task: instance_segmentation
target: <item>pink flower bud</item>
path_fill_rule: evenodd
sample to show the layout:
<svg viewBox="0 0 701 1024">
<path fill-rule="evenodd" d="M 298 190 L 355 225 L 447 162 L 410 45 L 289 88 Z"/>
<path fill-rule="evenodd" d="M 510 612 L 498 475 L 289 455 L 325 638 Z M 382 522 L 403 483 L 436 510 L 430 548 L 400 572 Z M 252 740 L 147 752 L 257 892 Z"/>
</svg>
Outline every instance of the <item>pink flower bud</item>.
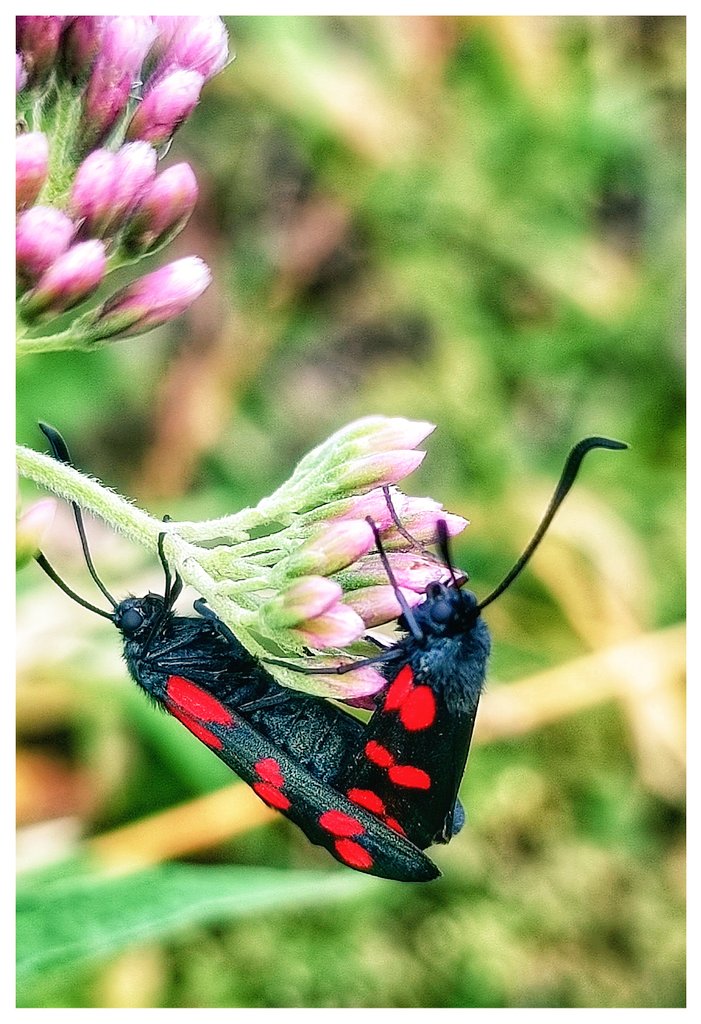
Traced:
<svg viewBox="0 0 701 1024">
<path fill-rule="evenodd" d="M 366 628 L 378 626 L 396 619 L 403 612 L 391 584 L 363 588 L 348 594 L 344 597 L 344 605 L 353 609 L 363 620 Z M 412 607 L 422 600 L 424 594 L 400 588 L 403 595 L 408 605 Z"/>
<path fill-rule="evenodd" d="M 157 34 L 150 54 L 151 58 L 160 63 L 164 54 L 170 46 L 174 36 L 181 24 L 181 22 L 185 20 L 183 16 L 165 16 L 153 15 L 153 22 L 157 30 Z"/>
<path fill-rule="evenodd" d="M 432 560 L 418 552 L 404 550 L 392 552 L 389 560 L 395 581 L 400 587 L 423 595 L 430 582 L 449 582 L 450 576 L 449 569 L 438 560 Z M 370 553 L 361 559 L 345 572 L 340 573 L 334 578 L 348 591 L 388 584 L 388 575 L 378 553 Z"/>
<path fill-rule="evenodd" d="M 463 531 L 468 524 L 468 520 L 458 515 L 446 512 L 439 507 L 434 510 L 427 510 L 416 513 L 409 511 L 404 511 L 400 517 L 404 527 L 418 543 L 429 544 L 435 543 L 437 532 L 437 521 L 442 519 L 446 523 L 448 535 L 454 536 Z M 390 526 L 382 535 L 383 543 L 387 551 L 392 551 L 406 548 L 407 541 L 394 526 Z M 409 499 L 418 501 L 423 499 Z"/>
<path fill-rule="evenodd" d="M 321 576 L 310 576 L 296 581 L 261 607 L 261 616 L 269 627 L 275 629 L 286 629 L 321 615 L 340 602 L 342 591 L 340 585 Z"/>
<path fill-rule="evenodd" d="M 294 628 L 294 633 L 307 645 L 314 648 L 339 647 L 344 647 L 358 639 L 364 634 L 366 628 L 363 621 L 357 613 L 345 605 L 337 604 L 321 615 L 310 619 Z"/>
<path fill-rule="evenodd" d="M 184 16 L 176 19 L 157 18 L 158 27 L 166 33 L 170 33 L 170 39 L 164 47 L 155 75 L 160 78 L 165 72 L 175 68 L 197 71 L 205 79 L 209 79 L 225 66 L 228 58 L 228 40 L 226 28 L 218 16 Z"/>
<path fill-rule="evenodd" d="M 116 152 L 115 168 L 116 176 L 110 227 L 121 226 L 125 218 L 131 214 L 145 195 L 154 180 L 156 173 L 157 155 L 152 146 L 145 142 L 137 141 L 123 146 Z"/>
<path fill-rule="evenodd" d="M 352 445 L 355 454 L 362 455 L 404 449 L 413 449 L 435 430 L 435 425 L 426 421 L 415 421 L 403 418 L 368 417 L 355 422 L 355 436 Z"/>
<path fill-rule="evenodd" d="M 40 132 L 32 132 L 16 136 L 16 205 L 17 211 L 23 210 L 34 202 L 38 196 L 46 178 L 48 169 L 48 142 L 46 136 Z"/>
<path fill-rule="evenodd" d="M 69 77 L 74 81 L 85 79 L 90 72 L 100 50 L 106 25 L 110 19 L 106 16 L 77 16 L 72 19 L 64 34 L 62 50 L 64 67 Z"/>
<path fill-rule="evenodd" d="M 23 513 L 17 522 L 16 533 L 16 560 L 19 567 L 34 558 L 40 549 L 46 536 L 51 528 L 56 510 L 57 503 L 55 499 L 47 498 L 38 501 Z"/>
<path fill-rule="evenodd" d="M 22 56 L 19 52 L 16 52 L 16 92 L 18 93 L 23 90 L 27 82 L 27 75 Z"/>
<path fill-rule="evenodd" d="M 34 206 L 21 215 L 16 225 L 16 256 L 18 276 L 32 283 L 57 260 L 59 256 L 67 250 L 75 230 L 73 222 L 63 213 L 54 207 Z"/>
<path fill-rule="evenodd" d="M 83 234 L 99 237 L 105 237 L 117 232 L 148 190 L 155 177 L 157 154 L 149 144 L 144 142 L 135 142 L 121 147 L 116 153 L 105 149 L 98 149 L 89 154 L 78 168 L 71 192 L 71 208 L 75 218 L 83 220 Z"/>
<path fill-rule="evenodd" d="M 156 177 L 138 207 L 123 237 L 124 248 L 131 255 L 149 252 L 171 240 L 180 232 L 189 219 L 195 206 L 198 194 L 197 182 L 193 171 L 189 164 L 181 163 L 168 168 Z"/>
<path fill-rule="evenodd" d="M 151 17 L 147 15 L 127 16 L 106 16 L 99 59 L 103 69 L 117 69 L 121 67 L 133 79 L 140 70 L 142 63 L 152 44 L 157 30 Z"/>
<path fill-rule="evenodd" d="M 182 314 L 202 293 L 211 281 L 211 273 L 205 263 L 197 257 L 186 257 L 165 266 L 133 282 L 108 299 L 99 312 L 95 323 L 94 332 L 96 338 L 106 338 L 118 334 L 127 336 L 142 333 Z"/>
<path fill-rule="evenodd" d="M 112 215 L 116 178 L 116 153 L 105 149 L 96 149 L 87 156 L 78 168 L 71 188 L 70 207 L 74 218 L 83 222 L 83 233 L 94 237 L 102 235 Z"/>
<path fill-rule="evenodd" d="M 341 467 L 335 473 L 334 481 L 338 493 L 353 491 L 360 492 L 395 483 L 411 473 L 421 464 L 426 453 L 422 450 L 418 451 L 385 451 L 380 454 L 354 459 Z"/>
<path fill-rule="evenodd" d="M 148 90 L 130 122 L 127 132 L 127 139 L 142 139 L 150 142 L 157 147 L 168 141 L 180 125 L 191 113 L 197 104 L 205 79 L 199 72 L 188 70 L 176 70 L 167 74 Z"/>
<path fill-rule="evenodd" d="M 381 531 L 392 523 L 392 519 L 384 492 L 381 488 L 374 488 L 366 493 L 335 501 L 322 505 L 308 513 L 304 517 L 305 522 L 315 522 L 325 520 L 331 521 L 353 519 L 365 519 L 369 516 Z M 393 487 L 393 499 L 396 509 L 397 505 L 396 497 L 397 493 Z"/>
<path fill-rule="evenodd" d="M 25 67 L 31 84 L 40 84 L 48 75 L 55 61 L 66 16 L 18 16 L 16 20 L 16 30 L 17 46 L 22 52 Z"/>
<path fill-rule="evenodd" d="M 317 574 L 327 576 L 344 568 L 372 549 L 375 543 L 374 534 L 368 523 L 362 520 L 349 520 L 328 524 L 279 565 L 279 570 L 288 576 Z"/>
<path fill-rule="evenodd" d="M 102 37 L 102 44 L 94 64 L 84 101 L 84 119 L 83 144 L 93 146 L 100 143 L 110 131 L 124 111 L 133 85 L 139 74 L 141 66 L 155 35 L 155 28 L 149 16 L 115 16 L 107 18 Z"/>
<path fill-rule="evenodd" d="M 34 290 L 27 297 L 22 308 L 27 315 L 32 317 L 48 311 L 53 313 L 62 312 L 76 305 L 97 289 L 104 276 L 106 265 L 105 247 L 101 241 L 91 240 L 74 245 L 58 258 L 41 277 Z"/>
<path fill-rule="evenodd" d="M 402 449 L 412 449 L 435 429 L 435 425 L 425 421 L 414 421 L 399 417 L 367 416 L 351 423 L 334 434 L 322 448 L 332 443 L 334 448 L 346 451 L 353 456 L 361 456 Z"/>
<path fill-rule="evenodd" d="M 328 655 L 316 654 L 312 663 L 316 669 L 328 669 L 328 674 L 315 674 L 306 678 L 313 684 L 309 686 L 309 691 L 319 695 L 342 701 L 352 706 L 373 710 L 375 706 L 373 696 L 387 687 L 387 681 L 378 670 L 370 666 L 364 666 L 342 674 L 333 673 L 334 668 L 348 664 L 348 659 Z M 292 687 L 300 678 L 297 673 L 286 673 L 283 680 Z M 294 659 L 289 663 L 303 666 L 310 665 L 309 659 L 298 660 Z M 273 674 L 282 676 L 284 671 L 277 667 L 270 667 Z"/>
</svg>

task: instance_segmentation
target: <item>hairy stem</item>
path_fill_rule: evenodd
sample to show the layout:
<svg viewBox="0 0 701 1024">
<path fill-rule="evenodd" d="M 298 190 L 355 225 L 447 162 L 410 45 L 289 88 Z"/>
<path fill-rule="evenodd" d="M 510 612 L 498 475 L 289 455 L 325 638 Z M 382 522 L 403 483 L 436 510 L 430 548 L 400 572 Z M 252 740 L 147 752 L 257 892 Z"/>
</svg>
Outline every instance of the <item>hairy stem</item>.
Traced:
<svg viewBox="0 0 701 1024">
<path fill-rule="evenodd" d="M 17 464 L 20 474 L 67 500 L 76 502 L 84 509 L 100 517 L 123 534 L 150 549 L 156 551 L 158 535 L 164 530 L 164 522 L 150 516 L 95 480 L 80 473 L 73 467 L 57 461 L 52 457 L 22 446 L 17 446 Z"/>
</svg>

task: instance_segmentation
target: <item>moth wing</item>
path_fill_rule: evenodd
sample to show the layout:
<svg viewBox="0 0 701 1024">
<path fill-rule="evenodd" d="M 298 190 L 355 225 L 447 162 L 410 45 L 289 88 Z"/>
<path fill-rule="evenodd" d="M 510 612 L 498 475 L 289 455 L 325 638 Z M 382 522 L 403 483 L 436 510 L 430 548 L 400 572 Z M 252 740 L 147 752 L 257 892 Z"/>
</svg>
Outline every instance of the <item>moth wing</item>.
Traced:
<svg viewBox="0 0 701 1024">
<path fill-rule="evenodd" d="M 457 708 L 443 699 L 441 695 L 406 664 L 389 686 L 383 702 L 368 723 L 364 747 L 359 752 L 340 788 L 353 795 L 364 794 L 368 805 L 375 799 L 383 804 L 385 819 L 398 823 L 409 840 L 422 850 L 435 843 L 446 842 L 463 826 L 464 814 L 458 800 L 458 793 L 471 743 L 479 698 Z"/>
<path fill-rule="evenodd" d="M 402 881 L 428 881 L 441 874 L 432 861 L 404 836 L 398 834 L 368 809 L 352 802 L 347 796 L 315 777 L 278 746 L 255 729 L 236 709 L 222 702 L 205 689 L 184 678 L 172 676 L 167 682 L 164 707 L 247 783 L 264 802 L 282 813 L 301 829 L 312 843 L 323 846 L 343 865 L 377 876 Z"/>
</svg>

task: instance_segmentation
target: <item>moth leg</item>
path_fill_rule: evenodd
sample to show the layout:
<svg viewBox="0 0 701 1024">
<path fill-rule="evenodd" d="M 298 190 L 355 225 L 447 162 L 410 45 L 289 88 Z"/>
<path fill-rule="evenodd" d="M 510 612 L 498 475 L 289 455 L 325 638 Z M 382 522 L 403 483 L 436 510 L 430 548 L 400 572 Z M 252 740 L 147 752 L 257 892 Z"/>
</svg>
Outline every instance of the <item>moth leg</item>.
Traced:
<svg viewBox="0 0 701 1024">
<path fill-rule="evenodd" d="M 467 820 L 467 816 L 461 801 L 457 799 L 454 806 L 447 816 L 442 828 L 433 838 L 433 844 L 443 844 L 447 843 L 462 830 Z"/>
<path fill-rule="evenodd" d="M 382 488 L 387 507 L 394 524 L 399 533 L 416 549 L 420 551 L 422 555 L 432 561 L 440 563 L 440 560 L 430 550 L 410 533 L 403 524 L 393 504 L 389 485 Z"/>
<path fill-rule="evenodd" d="M 378 655 L 335 666 L 321 667 L 316 667 L 297 665 L 281 659 L 269 658 L 260 659 L 266 664 L 276 665 L 304 675 L 342 675 L 363 667 L 393 660 L 397 658 L 397 652 L 393 644 L 391 647 L 385 649 Z"/>
<path fill-rule="evenodd" d="M 387 650 L 393 646 L 394 646 L 394 641 L 387 639 L 380 640 L 380 639 L 369 634 L 366 634 L 363 638 L 364 641 L 382 650 Z"/>
<path fill-rule="evenodd" d="M 160 647 L 154 652 L 147 652 L 142 656 L 142 660 L 146 662 L 153 660 L 158 660 L 169 654 L 180 649 L 189 647 L 191 643 L 191 639 L 181 639 Z"/>
<path fill-rule="evenodd" d="M 173 578 L 170 568 L 164 552 L 164 542 L 166 534 L 165 531 L 158 535 L 158 552 L 160 561 L 163 568 L 165 577 L 164 597 L 165 605 L 169 610 L 173 607 L 183 588 L 183 583 L 180 575 L 176 572 Z M 171 522 L 171 518 L 168 514 L 163 517 L 163 523 Z"/>
<path fill-rule="evenodd" d="M 240 649 L 242 645 L 233 632 L 219 617 L 214 610 L 208 606 L 205 598 L 198 598 L 193 604 L 194 608 L 202 618 L 212 623 L 216 630 L 230 643 L 238 649 Z"/>
<path fill-rule="evenodd" d="M 273 693 L 241 704 L 238 709 L 243 712 L 257 711 L 263 708 L 268 708 L 282 705 L 291 701 L 299 699 L 312 698 L 313 695 L 303 693 L 299 691 L 290 691 L 288 692 Z"/>
</svg>

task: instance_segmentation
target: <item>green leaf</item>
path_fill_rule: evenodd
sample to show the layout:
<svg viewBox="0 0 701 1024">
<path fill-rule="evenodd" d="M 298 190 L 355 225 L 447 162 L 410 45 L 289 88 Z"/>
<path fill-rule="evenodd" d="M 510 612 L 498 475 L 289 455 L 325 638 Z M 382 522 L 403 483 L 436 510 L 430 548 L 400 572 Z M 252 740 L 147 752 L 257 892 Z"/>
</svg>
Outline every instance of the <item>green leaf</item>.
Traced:
<svg viewBox="0 0 701 1024">
<path fill-rule="evenodd" d="M 190 926 L 225 920 L 303 902 L 316 903 L 360 895 L 376 882 L 366 877 L 346 872 L 284 871 L 269 869 L 200 866 L 177 863 L 167 864 L 137 873 L 116 876 L 97 871 L 85 861 L 78 861 L 32 875 L 19 883 L 17 902 L 17 976 L 19 1004 L 45 972 L 61 971 L 64 975 L 77 966 L 116 954 L 133 945 L 169 938 Z"/>
</svg>

